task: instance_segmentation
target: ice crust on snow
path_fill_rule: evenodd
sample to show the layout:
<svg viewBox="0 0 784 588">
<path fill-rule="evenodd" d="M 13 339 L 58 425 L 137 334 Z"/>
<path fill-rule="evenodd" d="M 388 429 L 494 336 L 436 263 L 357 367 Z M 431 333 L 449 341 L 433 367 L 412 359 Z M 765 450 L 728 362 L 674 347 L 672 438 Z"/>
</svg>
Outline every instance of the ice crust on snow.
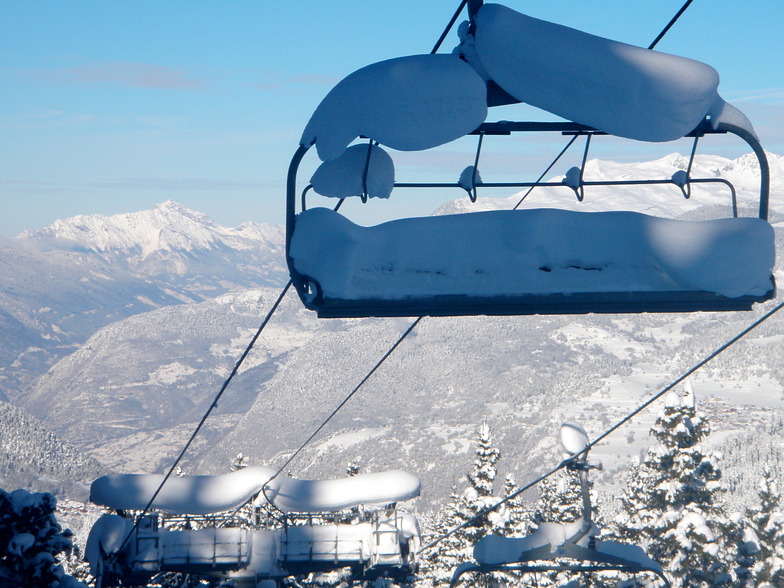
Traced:
<svg viewBox="0 0 784 588">
<path fill-rule="evenodd" d="M 614 135 L 647 141 L 667 141 L 679 138 L 689 132 L 711 111 L 721 112 L 724 102 L 717 93 L 719 75 L 713 68 L 701 62 L 613 41 L 564 26 L 530 17 L 498 4 L 484 4 L 476 16 L 475 59 L 479 59 L 478 69 L 485 72 L 502 88 L 517 99 L 573 121 L 594 127 Z"/>
<path fill-rule="evenodd" d="M 353 196 L 361 196 L 366 188 L 368 197 L 388 198 L 394 186 L 395 175 L 393 162 L 389 154 L 377 145 L 370 146 L 358 144 L 350 147 L 340 156 L 336 159 L 322 163 L 312 177 L 310 182 L 316 192 L 326 197 L 343 198 Z M 368 160 L 368 151 L 371 155 Z"/>
<path fill-rule="evenodd" d="M 470 65 L 453 55 L 432 54 L 401 57 L 369 65 L 349 75 L 335 86 L 318 106 L 307 125 L 300 140 L 301 145 L 309 146 L 315 142 L 319 157 L 324 161 L 337 159 L 357 136 L 365 136 L 393 149 L 406 151 L 428 149 L 456 139 L 472 131 L 484 121 L 487 113 L 485 83 Z"/>
<path fill-rule="evenodd" d="M 257 501 L 269 500 L 279 509 L 290 512 L 333 512 L 359 505 L 382 505 L 411 499 L 419 495 L 421 482 L 417 477 L 402 471 L 393 471 L 365 474 L 338 480 L 299 480 L 280 476 L 268 484 L 266 493 L 259 494 Z M 253 466 L 222 475 L 185 476 L 169 478 L 156 498 L 151 508 L 175 514 L 209 514 L 235 509 L 247 502 L 256 495 L 275 473 L 273 469 L 261 466 Z M 163 474 L 112 474 L 96 479 L 91 486 L 90 500 L 94 503 L 119 510 L 143 510 L 163 480 Z"/>
<path fill-rule="evenodd" d="M 589 292 L 664 291 L 706 291 L 730 297 L 766 294 L 772 287 L 771 272 L 774 262 L 774 231 L 768 223 L 756 218 L 733 218 L 703 221 L 682 221 L 623 211 L 586 213 L 552 209 L 477 212 L 473 214 L 401 219 L 370 227 L 359 226 L 327 208 L 314 208 L 299 214 L 289 250 L 296 271 L 318 281 L 326 298 L 353 300 L 373 299 L 388 300 L 455 294 L 479 296 Z"/>
</svg>

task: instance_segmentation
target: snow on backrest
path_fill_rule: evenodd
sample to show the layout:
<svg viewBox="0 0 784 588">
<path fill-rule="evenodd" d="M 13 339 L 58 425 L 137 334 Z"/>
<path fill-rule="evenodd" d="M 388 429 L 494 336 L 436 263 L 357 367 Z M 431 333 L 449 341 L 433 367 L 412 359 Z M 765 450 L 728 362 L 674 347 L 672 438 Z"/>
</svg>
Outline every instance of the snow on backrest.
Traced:
<svg viewBox="0 0 784 588">
<path fill-rule="evenodd" d="M 239 507 L 253 497 L 275 473 L 271 468 L 257 466 L 245 468 L 227 474 L 215 476 L 186 476 L 169 478 L 155 499 L 152 508 L 174 514 L 208 514 L 230 510 Z M 120 510 L 144 510 L 165 476 L 157 474 L 112 474 L 96 479 L 91 486 L 90 500 L 97 504 Z"/>
<path fill-rule="evenodd" d="M 335 512 L 360 505 L 383 505 L 412 499 L 420 495 L 421 483 L 418 477 L 400 470 L 365 474 L 334 480 L 299 480 L 287 479 L 267 492 L 267 498 L 273 502 L 277 508 L 289 512 Z"/>
<path fill-rule="evenodd" d="M 388 153 L 375 144 L 369 149 L 367 144 L 359 144 L 350 147 L 337 159 L 322 163 L 311 178 L 311 184 L 317 193 L 327 197 L 342 198 L 353 196 L 361 196 L 365 190 L 368 197 L 389 198 L 394 186 L 394 164 Z"/>
<path fill-rule="evenodd" d="M 473 552 L 474 558 L 478 563 L 491 565 L 508 564 L 521 561 L 521 556 L 527 552 L 541 547 L 550 546 L 553 553 L 569 539 L 580 533 L 582 529 L 583 522 L 579 520 L 571 523 L 541 523 L 535 531 L 526 537 L 505 537 L 490 535 L 482 538 L 476 545 Z M 593 523 L 588 533 L 583 534 L 576 544 L 582 547 L 587 547 L 591 539 L 599 535 L 599 528 Z"/>
<path fill-rule="evenodd" d="M 679 138 L 692 130 L 712 109 L 721 112 L 724 101 L 716 94 L 720 76 L 713 68 L 701 62 L 609 40 L 567 27 L 533 18 L 497 4 L 485 4 L 476 15 L 476 55 L 481 62 L 476 69 L 486 71 L 497 84 L 517 99 L 573 121 L 591 126 L 611 134 L 646 141 L 667 141 Z"/>
<path fill-rule="evenodd" d="M 394 149 L 407 151 L 432 148 L 460 137 L 472 131 L 484 121 L 487 113 L 485 84 L 481 77 L 467 64 L 456 56 L 440 54 L 401 57 L 369 65 L 351 74 L 334 87 L 319 105 L 304 130 L 300 143 L 309 146 L 315 142 L 319 157 L 324 161 L 336 159 L 356 137 L 364 135 Z"/>
<path fill-rule="evenodd" d="M 217 476 L 186 476 L 169 478 L 155 499 L 151 508 L 173 514 L 188 514 L 203 515 L 236 509 L 258 494 L 261 502 L 268 497 L 278 509 L 291 512 L 333 512 L 361 505 L 381 505 L 411 499 L 419 495 L 421 482 L 417 477 L 402 471 L 392 471 L 361 475 L 339 480 L 299 480 L 280 476 L 268 484 L 266 495 L 259 492 L 275 473 L 271 468 L 256 466 Z M 163 480 L 163 476 L 156 474 L 112 474 L 96 479 L 91 486 L 90 500 L 97 504 L 120 510 L 143 510 Z"/>
</svg>

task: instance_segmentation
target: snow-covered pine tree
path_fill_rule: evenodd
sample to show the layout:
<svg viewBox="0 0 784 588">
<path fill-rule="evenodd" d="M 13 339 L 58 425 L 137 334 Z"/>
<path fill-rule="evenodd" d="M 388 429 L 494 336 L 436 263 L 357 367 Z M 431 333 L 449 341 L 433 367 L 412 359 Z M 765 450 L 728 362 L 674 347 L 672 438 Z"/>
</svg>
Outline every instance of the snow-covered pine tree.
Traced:
<svg viewBox="0 0 784 588">
<path fill-rule="evenodd" d="M 506 506 L 507 518 L 505 532 L 505 536 L 515 536 L 520 537 L 528 534 L 534 529 L 534 510 L 531 504 L 525 502 L 521 494 L 508 500 Z M 518 492 L 519 487 L 512 472 L 506 475 L 503 491 L 503 497 L 507 498 Z"/>
<path fill-rule="evenodd" d="M 493 446 L 493 440 L 487 420 L 485 418 L 477 431 L 476 459 L 472 470 L 468 475 L 469 486 L 464 490 L 462 498 L 463 508 L 458 509 L 458 516 L 463 517 L 463 522 L 473 519 L 481 511 L 497 503 L 500 499 L 494 496 L 493 492 L 497 471 L 496 465 L 501 456 L 500 450 Z M 490 532 L 503 534 L 506 526 L 506 508 L 503 506 L 498 509 L 480 517 L 467 526 L 464 531 L 467 539 L 473 545 L 480 539 Z"/>
<path fill-rule="evenodd" d="M 670 391 L 651 431 L 657 442 L 646 454 L 642 462 L 633 466 L 622 501 L 622 510 L 616 519 L 614 533 L 619 538 L 643 546 L 650 556 L 664 566 L 674 586 L 692 588 L 730 585 L 733 580 L 731 561 L 734 557 L 734 546 L 728 545 L 724 538 L 731 522 L 726 518 L 721 497 L 723 490 L 717 456 L 705 450 L 700 443 L 710 434 L 710 427 L 703 414 L 697 412 L 693 391 L 688 384 L 683 395 Z"/>
<path fill-rule="evenodd" d="M 462 494 L 453 486 L 447 503 L 439 509 L 433 518 L 432 523 L 426 527 L 427 531 L 423 538 L 423 543 L 426 544 L 438 538 L 442 538 L 426 552 L 420 562 L 419 577 L 423 586 L 444 586 L 449 584 L 454 570 L 458 565 L 471 558 L 473 546 L 469 544 L 464 534 L 460 531 L 445 537 L 447 533 L 457 528 L 466 519 L 457 511 L 463 508 Z"/>
<path fill-rule="evenodd" d="M 578 473 L 562 469 L 556 475 L 546 479 L 540 485 L 540 496 L 536 504 L 534 517 L 537 522 L 547 522 L 568 523 L 576 521 L 582 517 L 582 496 Z"/>
<path fill-rule="evenodd" d="M 87 587 L 66 574 L 58 560 L 64 552 L 72 547 L 70 530 L 63 531 L 55 516 L 56 498 L 51 493 L 31 493 L 21 488 L 10 493 L 0 490 L 0 585 L 13 586 L 62 588 Z"/>
<path fill-rule="evenodd" d="M 778 478 L 772 468 L 766 466 L 758 490 L 759 506 L 746 512 L 746 518 L 756 541 L 757 551 L 755 555 L 756 562 L 752 568 L 752 577 L 756 585 L 784 586 L 784 511 L 782 507 L 782 498 L 776 481 Z"/>
<path fill-rule="evenodd" d="M 489 425 L 485 419 L 477 430 L 476 458 L 472 470 L 467 476 L 468 486 L 460 493 L 455 487 L 450 495 L 450 500 L 439 512 L 436 517 L 436 522 L 424 542 L 442 536 L 447 532 L 463 525 L 461 529 L 437 543 L 422 563 L 421 577 L 426 584 L 436 586 L 448 584 L 455 568 L 461 563 L 472 559 L 473 547 L 477 541 L 489 533 L 504 535 L 511 527 L 510 521 L 512 517 L 510 506 L 505 504 L 498 509 L 473 520 L 481 511 L 500 502 L 501 498 L 494 496 L 494 484 L 497 474 L 496 465 L 501 456 L 500 450 L 495 447 Z M 467 577 L 462 585 L 471 586 L 471 580 Z"/>
</svg>

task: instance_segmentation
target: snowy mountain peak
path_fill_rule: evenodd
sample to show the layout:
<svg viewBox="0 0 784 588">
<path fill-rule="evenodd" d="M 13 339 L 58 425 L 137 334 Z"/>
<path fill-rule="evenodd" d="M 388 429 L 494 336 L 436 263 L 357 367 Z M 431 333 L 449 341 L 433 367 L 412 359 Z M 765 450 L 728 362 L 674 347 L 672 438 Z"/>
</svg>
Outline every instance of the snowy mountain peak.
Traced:
<svg viewBox="0 0 784 588">
<path fill-rule="evenodd" d="M 199 247 L 208 247 L 215 241 L 216 233 L 229 234 L 232 230 L 217 226 L 208 216 L 190 210 L 172 201 L 165 201 L 151 210 L 107 216 L 101 215 L 81 215 L 57 221 L 42 229 L 24 231 L 18 238 L 35 240 L 44 243 L 49 240 L 69 241 L 80 248 L 101 252 L 125 252 L 133 250 L 139 253 L 142 259 L 159 250 L 184 249 L 189 251 Z"/>
<path fill-rule="evenodd" d="M 247 222 L 237 229 L 221 226 L 204 214 L 189 209 L 171 200 L 156 205 L 155 209 L 109 216 L 99 215 L 81 215 L 57 221 L 41 229 L 23 231 L 18 239 L 35 241 L 45 245 L 53 241 L 61 248 L 68 242 L 72 248 L 85 249 L 101 253 L 132 254 L 140 261 L 159 252 L 179 250 L 191 252 L 200 249 L 210 249 L 222 243 L 236 245 L 238 240 L 250 239 L 268 241 L 267 246 L 277 240 L 280 230 L 270 226 Z"/>
<path fill-rule="evenodd" d="M 191 210 L 180 204 L 172 200 L 168 200 L 164 202 L 156 204 L 154 211 L 165 218 L 174 219 L 180 219 L 201 225 L 208 226 L 218 226 L 210 217 L 200 212 Z"/>
<path fill-rule="evenodd" d="M 191 210 L 176 202 L 170 200 L 156 205 L 153 209 L 107 216 L 98 214 L 77 216 L 57 221 L 41 229 L 23 231 L 16 239 L 22 243 L 34 243 L 39 249 L 73 251 L 97 256 L 111 263 L 121 263 L 136 273 L 149 276 L 194 274 L 204 276 L 215 276 L 217 292 L 224 291 L 232 284 L 258 285 L 266 283 L 267 277 L 274 277 L 271 282 L 276 283 L 283 274 L 283 228 L 250 222 L 235 228 L 222 226 L 204 214 Z M 216 266 L 216 253 L 221 257 L 220 270 Z M 232 275 L 227 275 L 228 268 L 232 268 Z M 248 282 L 249 275 L 257 278 Z"/>
</svg>

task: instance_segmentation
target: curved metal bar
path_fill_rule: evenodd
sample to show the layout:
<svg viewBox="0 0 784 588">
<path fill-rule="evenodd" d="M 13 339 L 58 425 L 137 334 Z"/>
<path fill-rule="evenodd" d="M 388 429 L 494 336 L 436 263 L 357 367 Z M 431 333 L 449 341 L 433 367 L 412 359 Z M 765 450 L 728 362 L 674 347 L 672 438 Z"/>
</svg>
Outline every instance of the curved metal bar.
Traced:
<svg viewBox="0 0 784 588">
<path fill-rule="evenodd" d="M 693 143 L 689 161 L 686 172 L 687 179 L 686 188 L 684 195 L 686 199 L 689 199 L 691 195 L 691 188 L 689 180 L 691 179 L 691 173 L 699 139 L 700 137 L 699 135 L 695 135 Z"/>
<path fill-rule="evenodd" d="M 530 564 L 521 563 L 519 564 L 511 564 L 487 565 L 479 564 L 459 567 L 454 573 L 450 583 L 450 588 L 455 588 L 464 574 L 469 573 L 475 573 L 486 574 L 494 572 L 516 571 L 526 574 L 531 573 L 535 574 L 543 572 L 559 571 L 578 572 L 591 572 L 618 571 L 635 575 L 642 572 L 652 573 L 662 580 L 666 588 L 671 588 L 671 583 L 663 572 L 655 569 L 639 568 L 641 569 L 615 565 L 603 565 L 599 563 L 587 564 Z"/>
<path fill-rule="evenodd" d="M 469 197 L 472 202 L 476 202 L 478 196 L 477 191 L 477 184 L 476 179 L 479 161 L 483 140 L 485 134 L 480 131 L 477 147 L 472 174 L 471 185 L 471 189 L 469 192 Z"/>
<path fill-rule="evenodd" d="M 585 196 L 584 189 L 585 184 L 584 179 L 584 172 L 590 146 L 591 139 L 593 135 L 592 133 L 586 133 L 586 142 L 581 165 L 579 178 L 578 187 L 575 191 L 579 202 L 583 201 Z"/>
<path fill-rule="evenodd" d="M 306 196 L 309 190 L 313 189 L 313 188 L 312 184 L 308 184 L 304 189 L 301 195 L 301 210 L 303 211 L 307 209 L 306 204 Z"/>
<path fill-rule="evenodd" d="M 766 154 L 759 141 L 754 135 L 743 128 L 738 126 L 726 123 L 719 123 L 716 128 L 720 132 L 722 131 L 732 133 L 745 141 L 752 149 L 757 157 L 760 167 L 760 187 L 759 218 L 764 220 L 768 220 L 769 208 L 770 177 L 770 169 Z"/>
<path fill-rule="evenodd" d="M 285 243 L 286 259 L 290 275 L 292 282 L 301 298 L 304 300 L 305 293 L 304 289 L 305 279 L 295 268 L 290 253 L 291 241 L 294 233 L 296 222 L 296 213 L 297 173 L 300 163 L 307 152 L 312 145 L 304 145 L 300 144 L 291 160 L 288 170 L 286 189 L 286 230 Z"/>
<path fill-rule="evenodd" d="M 373 140 L 369 140 L 366 158 L 363 172 L 362 181 L 362 189 L 361 200 L 363 204 L 367 203 L 369 197 L 368 188 L 368 177 L 370 161 L 374 144 Z"/>
</svg>

